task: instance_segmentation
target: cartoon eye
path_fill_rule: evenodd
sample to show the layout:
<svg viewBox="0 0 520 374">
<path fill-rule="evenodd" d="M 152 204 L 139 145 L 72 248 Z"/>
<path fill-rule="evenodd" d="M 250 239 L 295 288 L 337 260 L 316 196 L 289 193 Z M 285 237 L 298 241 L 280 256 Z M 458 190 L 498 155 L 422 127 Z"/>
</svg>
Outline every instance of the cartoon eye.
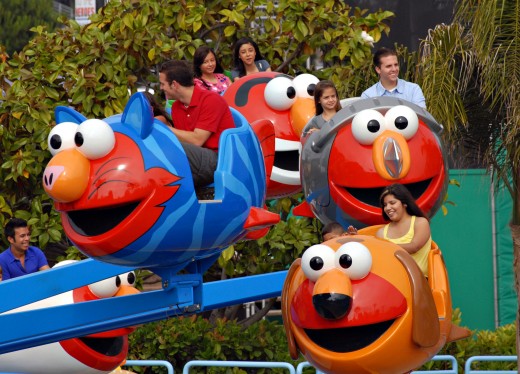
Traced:
<svg viewBox="0 0 520 374">
<path fill-rule="evenodd" d="M 66 149 L 70 149 L 75 147 L 74 138 L 76 132 L 78 127 L 77 123 L 67 122 L 63 122 L 56 125 L 51 131 L 48 136 L 48 147 L 50 151 L 53 156 L 62 151 Z"/>
<path fill-rule="evenodd" d="M 354 137 L 360 144 L 369 145 L 386 129 L 385 118 L 380 112 L 373 109 L 367 109 L 356 114 L 352 121 L 352 132 Z"/>
<path fill-rule="evenodd" d="M 390 108 L 385 115 L 386 123 L 387 128 L 402 134 L 404 138 L 408 140 L 412 138 L 416 133 L 418 129 L 419 125 L 418 117 L 415 111 L 409 107 L 404 105 L 400 105 Z"/>
<path fill-rule="evenodd" d="M 120 276 L 116 276 L 94 283 L 93 283 L 88 286 L 91 291 L 95 295 L 100 298 L 104 298 L 111 297 L 115 295 L 119 289 L 121 285 L 121 280 Z"/>
<path fill-rule="evenodd" d="M 291 107 L 295 100 L 296 94 L 296 90 L 291 79 L 284 77 L 276 77 L 271 80 L 266 86 L 264 90 L 264 98 L 268 106 L 276 110 L 286 110 Z"/>
<path fill-rule="evenodd" d="M 313 98 L 316 84 L 319 82 L 319 79 L 313 75 L 309 74 L 300 74 L 293 79 L 292 83 L 295 88 L 297 97 L 308 98 Z"/>
<path fill-rule="evenodd" d="M 113 131 L 107 123 L 98 119 L 89 119 L 78 126 L 74 139 L 75 144 L 80 152 L 86 157 L 91 160 L 94 160 L 105 156 L 112 150 L 115 144 L 115 136 Z"/>
<path fill-rule="evenodd" d="M 333 249 L 327 246 L 322 244 L 318 244 L 310 247 L 304 253 L 302 257 L 302 269 L 306 277 L 310 280 L 316 282 L 322 274 L 326 273 L 330 269 L 334 268 L 335 264 L 334 265 L 335 253 Z"/>
<path fill-rule="evenodd" d="M 367 247 L 360 243 L 356 242 L 349 242 L 342 245 L 335 253 L 335 264 L 337 268 L 347 273 L 352 280 L 358 280 L 367 276 L 370 271 L 372 264 L 372 257 L 370 252 Z"/>
<path fill-rule="evenodd" d="M 132 286 L 134 286 L 136 282 L 136 276 L 134 272 L 127 272 L 129 273 L 125 273 L 118 276 L 120 279 L 121 285 Z"/>
</svg>

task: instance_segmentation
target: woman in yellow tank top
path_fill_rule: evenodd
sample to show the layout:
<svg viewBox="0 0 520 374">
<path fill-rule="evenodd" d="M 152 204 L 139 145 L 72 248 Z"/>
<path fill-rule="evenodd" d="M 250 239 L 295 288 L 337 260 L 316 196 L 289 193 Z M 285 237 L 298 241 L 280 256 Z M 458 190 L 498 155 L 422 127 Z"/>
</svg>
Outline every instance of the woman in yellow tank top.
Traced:
<svg viewBox="0 0 520 374">
<path fill-rule="evenodd" d="M 376 237 L 383 238 L 397 244 L 407 251 L 416 261 L 424 275 L 428 277 L 428 254 L 431 248 L 431 235 L 429 222 L 425 215 L 416 203 L 408 189 L 403 184 L 392 184 L 384 189 L 381 195 L 380 200 L 383 218 L 390 222 L 382 228 L 376 233 Z"/>
</svg>

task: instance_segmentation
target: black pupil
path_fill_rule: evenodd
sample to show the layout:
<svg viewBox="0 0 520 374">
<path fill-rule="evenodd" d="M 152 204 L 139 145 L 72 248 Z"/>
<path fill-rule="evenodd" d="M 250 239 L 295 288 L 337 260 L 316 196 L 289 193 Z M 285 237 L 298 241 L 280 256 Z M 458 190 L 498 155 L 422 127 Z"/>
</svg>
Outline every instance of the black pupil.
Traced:
<svg viewBox="0 0 520 374">
<path fill-rule="evenodd" d="M 376 120 L 370 120 L 367 125 L 367 129 L 372 133 L 375 133 L 379 131 L 380 127 L 380 125 L 378 121 Z"/>
<path fill-rule="evenodd" d="M 310 266 L 313 270 L 317 271 L 323 268 L 324 263 L 322 258 L 318 257 L 313 257 L 310 261 Z"/>
<path fill-rule="evenodd" d="M 339 261 L 340 266 L 345 269 L 350 267 L 352 264 L 352 260 L 351 256 L 347 254 L 342 254 L 339 260 Z"/>
<path fill-rule="evenodd" d="M 408 121 L 406 117 L 400 116 L 395 119 L 395 124 L 396 128 L 400 130 L 404 130 L 408 125 Z"/>
<path fill-rule="evenodd" d="M 291 99 L 292 99 L 296 96 L 296 92 L 294 87 L 288 87 L 287 90 L 287 97 Z"/>
<path fill-rule="evenodd" d="M 131 273 L 128 274 L 128 279 L 127 279 L 129 284 L 134 284 L 135 282 L 135 274 L 131 272 Z"/>
<path fill-rule="evenodd" d="M 84 142 L 83 135 L 79 132 L 78 131 L 75 135 L 74 139 L 76 146 L 80 147 L 82 146 Z"/>
<path fill-rule="evenodd" d="M 310 84 L 307 89 L 307 93 L 311 96 L 314 96 L 315 88 L 316 85 L 314 84 Z"/>
<path fill-rule="evenodd" d="M 56 134 L 52 136 L 50 140 L 50 144 L 53 149 L 58 149 L 61 147 L 62 143 L 61 137 L 58 135 Z"/>
<path fill-rule="evenodd" d="M 120 287 L 121 283 L 121 281 L 120 276 L 116 276 L 116 286 L 119 287 Z"/>
</svg>

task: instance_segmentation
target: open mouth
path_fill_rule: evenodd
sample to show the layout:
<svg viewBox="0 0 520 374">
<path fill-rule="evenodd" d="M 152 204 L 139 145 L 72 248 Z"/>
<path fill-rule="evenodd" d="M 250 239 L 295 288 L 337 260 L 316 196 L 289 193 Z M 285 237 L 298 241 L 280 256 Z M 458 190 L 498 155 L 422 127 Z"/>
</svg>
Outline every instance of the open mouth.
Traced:
<svg viewBox="0 0 520 374">
<path fill-rule="evenodd" d="M 368 205 L 379 207 L 380 205 L 379 199 L 382 192 L 385 187 L 367 188 L 353 188 L 345 187 L 345 190 L 358 200 Z M 423 195 L 431 183 L 432 178 L 419 182 L 403 184 L 408 188 L 415 200 L 416 200 Z"/>
<path fill-rule="evenodd" d="M 103 208 L 72 211 L 66 212 L 71 227 L 79 234 L 85 236 L 95 236 L 103 234 L 113 229 L 134 211 L 139 204 L 139 202 L 134 202 L 113 207 Z"/>
<path fill-rule="evenodd" d="M 356 351 L 365 347 L 366 347 L 376 341 L 382 334 L 388 330 L 395 320 L 396 319 L 391 320 L 369 325 L 330 329 L 303 329 L 312 342 L 327 350 L 338 353 L 344 353 Z"/>
<path fill-rule="evenodd" d="M 105 356 L 115 356 L 119 355 L 122 351 L 124 346 L 124 341 L 123 337 L 119 336 L 120 337 L 108 338 L 95 338 L 83 337 L 78 339 L 91 349 Z"/>
<path fill-rule="evenodd" d="M 291 171 L 299 171 L 299 150 L 294 150 L 290 151 L 275 151 L 274 166 L 275 166 L 281 169 Z"/>
</svg>

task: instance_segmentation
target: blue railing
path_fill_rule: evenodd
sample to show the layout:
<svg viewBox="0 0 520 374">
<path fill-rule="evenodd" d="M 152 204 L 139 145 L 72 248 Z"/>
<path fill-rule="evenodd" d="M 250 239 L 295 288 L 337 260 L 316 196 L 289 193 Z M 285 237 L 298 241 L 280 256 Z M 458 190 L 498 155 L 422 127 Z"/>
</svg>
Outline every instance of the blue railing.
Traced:
<svg viewBox="0 0 520 374">
<path fill-rule="evenodd" d="M 313 366 L 308 362 L 303 362 L 299 363 L 296 370 L 292 364 L 285 362 L 246 361 L 214 361 L 194 360 L 187 363 L 183 369 L 183 374 L 189 374 L 191 367 L 232 367 L 251 368 L 284 369 L 288 370 L 289 374 L 302 374 L 304 368 Z M 513 362 L 517 360 L 517 356 L 473 356 L 468 359 L 465 364 L 465 374 L 475 374 L 479 373 L 492 374 L 509 374 L 518 373 L 518 370 L 479 370 L 471 369 L 471 365 L 476 362 Z M 449 361 L 452 369 L 444 370 L 413 371 L 412 374 L 458 374 L 458 367 L 457 360 L 452 355 L 438 355 L 433 357 L 431 361 Z M 167 374 L 174 374 L 173 366 L 167 361 L 157 360 L 127 360 L 123 366 L 160 366 L 167 367 Z M 316 369 L 316 374 L 323 374 L 322 372 Z"/>
<path fill-rule="evenodd" d="M 435 370 L 417 371 L 413 371 L 412 374 L 458 374 L 458 365 L 456 360 L 454 356 L 448 355 L 438 355 L 433 357 L 430 361 L 449 361 L 451 364 L 451 369 L 447 370 Z"/>
<path fill-rule="evenodd" d="M 518 369 L 516 370 L 477 370 L 471 369 L 471 365 L 475 362 L 481 361 L 494 362 L 501 362 L 506 361 L 510 362 L 517 361 L 517 356 L 473 356 L 468 359 L 465 364 L 465 374 L 483 373 L 488 374 L 495 374 L 518 373 Z"/>
<path fill-rule="evenodd" d="M 254 368 L 278 368 L 287 369 L 290 374 L 295 374 L 295 370 L 294 366 L 288 363 L 284 362 L 243 361 L 201 361 L 195 360 L 197 361 L 191 361 L 186 364 L 183 369 L 183 374 L 188 374 L 191 367 L 231 367 Z"/>
<path fill-rule="evenodd" d="M 167 374 L 174 374 L 174 369 L 171 363 L 167 361 L 161 360 L 128 360 L 121 366 L 147 366 L 145 367 L 152 366 L 162 366 L 167 368 Z"/>
</svg>

